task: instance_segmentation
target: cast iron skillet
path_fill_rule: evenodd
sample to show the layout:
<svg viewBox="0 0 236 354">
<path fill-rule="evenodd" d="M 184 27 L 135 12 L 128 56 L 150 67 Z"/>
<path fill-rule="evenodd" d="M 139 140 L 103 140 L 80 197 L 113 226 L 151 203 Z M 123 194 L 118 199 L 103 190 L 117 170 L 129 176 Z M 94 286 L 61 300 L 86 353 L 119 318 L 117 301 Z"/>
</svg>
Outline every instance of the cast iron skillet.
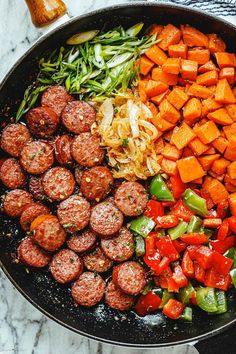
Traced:
<svg viewBox="0 0 236 354">
<path fill-rule="evenodd" d="M 135 347 L 160 347 L 185 343 L 209 337 L 222 331 L 236 322 L 235 294 L 233 292 L 228 295 L 229 310 L 226 314 L 218 316 L 209 316 L 200 310 L 194 308 L 194 317 L 192 323 L 177 322 L 164 318 L 160 313 L 140 318 L 132 312 L 126 313 L 120 313 L 109 308 L 102 304 L 94 308 L 89 309 L 76 307 L 72 301 L 68 287 L 55 283 L 47 271 L 38 271 L 30 269 L 28 273 L 25 268 L 14 263 L 13 259 L 19 239 L 23 237 L 18 224 L 15 220 L 7 220 L 6 216 L 0 215 L 0 259 L 3 271 L 19 291 L 37 308 L 45 314 L 67 328 L 91 338 L 110 343 Z M 17 108 L 17 104 L 22 98 L 24 90 L 32 81 L 37 73 L 37 59 L 62 44 L 69 37 L 79 31 L 102 28 L 108 29 L 121 24 L 126 28 L 140 21 L 144 22 L 146 27 L 153 23 L 173 23 L 178 25 L 182 23 L 188 23 L 207 33 L 218 33 L 227 42 L 229 51 L 236 51 L 236 27 L 224 21 L 203 12 L 184 7 L 168 4 L 157 4 L 138 3 L 112 7 L 75 18 L 42 38 L 16 63 L 3 82 L 0 88 L 1 96 L 0 102 L 1 118 L 7 119 L 14 116 Z M 0 186 L 1 195 L 4 191 Z"/>
</svg>

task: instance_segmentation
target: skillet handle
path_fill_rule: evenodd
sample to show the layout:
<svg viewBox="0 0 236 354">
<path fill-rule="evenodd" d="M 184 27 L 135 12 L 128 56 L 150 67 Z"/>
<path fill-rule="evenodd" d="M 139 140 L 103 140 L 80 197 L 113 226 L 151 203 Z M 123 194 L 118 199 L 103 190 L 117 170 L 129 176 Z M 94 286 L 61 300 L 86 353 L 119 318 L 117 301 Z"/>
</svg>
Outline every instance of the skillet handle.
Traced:
<svg viewBox="0 0 236 354">
<path fill-rule="evenodd" d="M 33 24 L 37 27 L 41 27 L 49 24 L 56 20 L 56 19 L 66 13 L 66 6 L 62 0 L 26 0 L 26 3 L 30 11 L 31 16 Z"/>
</svg>

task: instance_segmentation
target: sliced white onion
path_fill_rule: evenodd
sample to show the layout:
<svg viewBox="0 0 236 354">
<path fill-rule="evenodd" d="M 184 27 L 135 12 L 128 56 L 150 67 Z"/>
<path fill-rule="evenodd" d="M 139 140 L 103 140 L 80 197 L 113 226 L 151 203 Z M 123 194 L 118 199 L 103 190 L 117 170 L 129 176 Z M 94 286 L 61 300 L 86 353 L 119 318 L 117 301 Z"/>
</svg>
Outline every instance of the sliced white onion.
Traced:
<svg viewBox="0 0 236 354">
<path fill-rule="evenodd" d="M 127 113 L 130 121 L 130 125 L 132 133 L 133 138 L 137 138 L 139 136 L 139 132 L 138 119 L 140 114 L 140 110 L 139 107 L 130 100 L 128 100 L 127 103 L 127 108 L 128 112 Z"/>
<path fill-rule="evenodd" d="M 139 123 L 141 125 L 152 131 L 152 135 L 151 139 L 153 140 L 157 138 L 156 137 L 158 136 L 158 131 L 155 126 L 151 123 L 144 120 L 140 120 Z"/>
<path fill-rule="evenodd" d="M 153 115 L 151 111 L 146 105 L 142 103 L 142 109 L 143 109 L 145 113 L 148 118 L 153 118 Z"/>
<path fill-rule="evenodd" d="M 103 116 L 103 118 L 100 124 L 100 127 L 102 131 L 107 127 L 111 125 L 114 115 L 114 111 L 113 107 L 112 100 L 111 98 L 107 98 L 103 103 L 100 108 Z"/>
</svg>

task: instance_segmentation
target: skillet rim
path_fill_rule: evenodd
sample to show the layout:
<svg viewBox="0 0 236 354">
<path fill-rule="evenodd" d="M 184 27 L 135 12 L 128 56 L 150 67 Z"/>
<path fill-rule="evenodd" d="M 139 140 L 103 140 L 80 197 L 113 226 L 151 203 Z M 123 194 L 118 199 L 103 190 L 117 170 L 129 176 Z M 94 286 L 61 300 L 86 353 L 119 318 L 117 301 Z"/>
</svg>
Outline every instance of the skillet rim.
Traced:
<svg viewBox="0 0 236 354">
<path fill-rule="evenodd" d="M 33 50 L 48 39 L 54 34 L 76 22 L 87 17 L 99 15 L 107 12 L 108 14 L 114 10 L 125 9 L 140 7 L 164 7 L 168 10 L 170 8 L 180 10 L 182 9 L 197 16 L 203 16 L 210 21 L 214 20 L 221 23 L 236 33 L 236 25 L 234 25 L 228 21 L 215 15 L 210 14 L 202 10 L 182 5 L 172 3 L 160 2 L 148 2 L 140 1 L 133 3 L 124 3 L 101 8 L 87 13 L 85 14 L 76 16 L 64 23 L 59 25 L 47 33 L 38 38 L 34 44 L 18 59 L 5 75 L 0 85 L 0 94 L 4 87 L 4 86 L 16 69 Z M 77 329 L 59 319 L 43 308 L 31 298 L 13 278 L 3 264 L 1 258 L 1 252 L 0 255 L 0 266 L 6 276 L 23 297 L 45 316 L 56 322 L 66 328 L 87 338 L 101 342 L 122 347 L 139 348 L 160 348 L 183 345 L 185 344 L 194 345 L 199 341 L 212 337 L 232 328 L 232 326 L 236 324 L 236 318 L 232 320 L 228 323 L 218 328 L 195 337 L 178 341 L 172 342 L 149 344 L 138 344 L 118 342 L 93 335 Z"/>
</svg>

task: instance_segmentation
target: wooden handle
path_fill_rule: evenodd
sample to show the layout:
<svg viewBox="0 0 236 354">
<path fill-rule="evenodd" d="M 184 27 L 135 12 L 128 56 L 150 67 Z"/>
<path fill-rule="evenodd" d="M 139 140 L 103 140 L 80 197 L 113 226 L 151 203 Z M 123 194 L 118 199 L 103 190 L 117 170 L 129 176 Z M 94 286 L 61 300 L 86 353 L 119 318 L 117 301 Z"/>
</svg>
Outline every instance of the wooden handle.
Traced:
<svg viewBox="0 0 236 354">
<path fill-rule="evenodd" d="M 66 13 L 66 6 L 62 0 L 26 0 L 27 5 L 30 11 L 32 20 L 35 26 L 40 27 L 47 25 L 54 21 L 59 17 Z"/>
</svg>

